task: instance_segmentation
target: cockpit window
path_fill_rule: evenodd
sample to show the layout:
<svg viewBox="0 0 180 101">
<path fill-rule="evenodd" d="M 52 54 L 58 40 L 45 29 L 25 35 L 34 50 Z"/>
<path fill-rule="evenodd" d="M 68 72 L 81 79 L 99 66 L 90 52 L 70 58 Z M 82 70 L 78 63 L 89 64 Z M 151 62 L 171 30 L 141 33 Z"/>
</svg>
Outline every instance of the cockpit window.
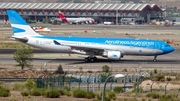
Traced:
<svg viewBox="0 0 180 101">
<path fill-rule="evenodd" d="M 168 47 L 171 45 L 167 44 L 164 46 Z"/>
</svg>

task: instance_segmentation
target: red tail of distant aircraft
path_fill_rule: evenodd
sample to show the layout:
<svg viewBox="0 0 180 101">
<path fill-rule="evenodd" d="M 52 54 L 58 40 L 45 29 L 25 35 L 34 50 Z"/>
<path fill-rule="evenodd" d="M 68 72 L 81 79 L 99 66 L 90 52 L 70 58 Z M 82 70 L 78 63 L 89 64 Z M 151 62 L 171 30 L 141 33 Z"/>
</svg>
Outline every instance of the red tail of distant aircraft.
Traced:
<svg viewBox="0 0 180 101">
<path fill-rule="evenodd" d="M 59 16 L 62 20 L 63 21 L 68 23 L 68 21 L 67 20 L 61 12 L 62 11 L 58 11 Z"/>
<path fill-rule="evenodd" d="M 59 18 L 63 19 L 61 20 L 68 23 L 82 24 L 83 23 L 87 24 L 90 23 L 94 23 L 94 19 L 90 18 L 84 18 L 86 17 L 82 18 L 65 18 L 63 14 L 62 15 L 61 11 L 58 11 Z"/>
</svg>

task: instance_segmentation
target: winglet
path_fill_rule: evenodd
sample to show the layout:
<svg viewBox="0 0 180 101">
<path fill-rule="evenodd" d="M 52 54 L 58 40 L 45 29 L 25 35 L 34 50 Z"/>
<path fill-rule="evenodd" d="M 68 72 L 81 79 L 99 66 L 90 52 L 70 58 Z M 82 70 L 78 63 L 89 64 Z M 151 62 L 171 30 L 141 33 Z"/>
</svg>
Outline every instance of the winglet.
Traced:
<svg viewBox="0 0 180 101">
<path fill-rule="evenodd" d="M 55 40 L 53 40 L 54 44 L 58 45 L 62 45 L 60 43 Z"/>
</svg>

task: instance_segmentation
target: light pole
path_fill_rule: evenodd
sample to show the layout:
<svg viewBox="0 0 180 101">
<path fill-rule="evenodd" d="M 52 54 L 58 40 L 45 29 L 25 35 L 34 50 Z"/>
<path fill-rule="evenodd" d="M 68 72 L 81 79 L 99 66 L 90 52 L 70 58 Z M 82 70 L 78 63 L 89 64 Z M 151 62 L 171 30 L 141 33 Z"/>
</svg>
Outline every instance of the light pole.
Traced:
<svg viewBox="0 0 180 101">
<path fill-rule="evenodd" d="M 166 0 L 165 1 L 165 19 L 166 17 Z"/>
<path fill-rule="evenodd" d="M 42 70 L 46 65 L 47 67 L 47 62 L 45 62 L 43 66 L 41 64 L 41 72 Z"/>
<path fill-rule="evenodd" d="M 45 61 L 44 66 L 47 66 L 47 62 L 46 63 Z"/>
<path fill-rule="evenodd" d="M 95 74 L 93 74 L 93 94 L 94 92 L 94 82 Z"/>
<path fill-rule="evenodd" d="M 111 73 L 113 70 L 113 61 L 111 61 Z"/>
<path fill-rule="evenodd" d="M 118 8 L 116 11 L 116 25 L 118 25 Z"/>
<path fill-rule="evenodd" d="M 109 76 L 106 80 L 104 84 L 104 86 L 102 94 L 102 101 L 104 101 L 104 97 L 105 93 L 106 84 L 109 78 L 114 77 L 115 79 L 120 78 L 125 76 L 122 74 L 117 74 L 115 75 Z"/>
</svg>

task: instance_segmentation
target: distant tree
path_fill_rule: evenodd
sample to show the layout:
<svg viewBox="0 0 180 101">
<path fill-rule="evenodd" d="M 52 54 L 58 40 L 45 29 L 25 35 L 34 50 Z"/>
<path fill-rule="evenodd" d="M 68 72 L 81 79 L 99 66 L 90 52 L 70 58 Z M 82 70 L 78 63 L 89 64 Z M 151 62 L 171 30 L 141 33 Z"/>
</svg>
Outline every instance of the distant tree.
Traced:
<svg viewBox="0 0 180 101">
<path fill-rule="evenodd" d="M 21 66 L 21 69 L 24 69 L 24 67 L 30 67 L 28 68 L 32 67 L 31 62 L 33 60 L 32 57 L 33 59 L 32 49 L 29 47 L 25 47 L 23 44 L 22 48 L 18 49 L 17 51 L 13 53 L 14 56 L 13 57 L 16 62 L 18 62 L 18 65 L 15 66 Z"/>
<path fill-rule="evenodd" d="M 112 75 L 112 71 L 111 73 L 109 66 L 105 65 L 103 67 L 102 65 L 102 70 L 103 74 L 102 72 L 101 77 L 102 80 L 100 81 L 104 82 L 106 78 Z"/>
<path fill-rule="evenodd" d="M 72 0 L 58 0 L 55 2 L 65 3 L 72 2 Z"/>
<path fill-rule="evenodd" d="M 62 68 L 61 64 L 57 67 L 57 71 L 56 69 L 55 74 L 64 74 L 63 68 Z"/>
<path fill-rule="evenodd" d="M 121 3 L 126 3 L 126 0 L 121 0 Z"/>
<path fill-rule="evenodd" d="M 174 12 L 177 12 L 177 7 L 176 6 L 173 8 Z"/>
<path fill-rule="evenodd" d="M 73 0 L 74 3 L 82 3 L 86 1 L 78 0 Z"/>
<path fill-rule="evenodd" d="M 108 73 L 110 70 L 109 66 L 105 65 L 103 66 L 102 67 L 102 71 Z"/>
</svg>

